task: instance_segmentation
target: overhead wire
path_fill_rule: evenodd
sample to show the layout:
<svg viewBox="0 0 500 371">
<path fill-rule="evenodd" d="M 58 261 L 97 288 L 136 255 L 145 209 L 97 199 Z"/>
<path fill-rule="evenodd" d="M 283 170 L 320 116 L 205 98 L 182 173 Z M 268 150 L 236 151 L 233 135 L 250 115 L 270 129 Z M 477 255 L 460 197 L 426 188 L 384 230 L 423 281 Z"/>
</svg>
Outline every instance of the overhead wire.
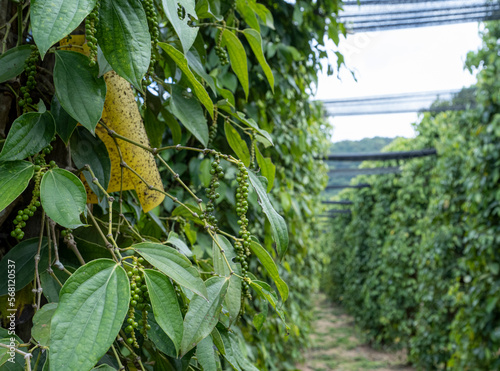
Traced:
<svg viewBox="0 0 500 371">
<path fill-rule="evenodd" d="M 344 23 L 349 32 L 361 32 L 380 31 L 392 29 L 420 27 L 456 23 L 473 22 L 500 19 L 500 5 L 497 1 L 485 0 L 436 0 L 432 1 L 426 0 L 407 0 L 403 1 L 393 0 L 362 0 L 359 5 L 357 1 L 346 1 L 342 4 L 344 9 L 339 15 L 339 22 Z"/>
</svg>

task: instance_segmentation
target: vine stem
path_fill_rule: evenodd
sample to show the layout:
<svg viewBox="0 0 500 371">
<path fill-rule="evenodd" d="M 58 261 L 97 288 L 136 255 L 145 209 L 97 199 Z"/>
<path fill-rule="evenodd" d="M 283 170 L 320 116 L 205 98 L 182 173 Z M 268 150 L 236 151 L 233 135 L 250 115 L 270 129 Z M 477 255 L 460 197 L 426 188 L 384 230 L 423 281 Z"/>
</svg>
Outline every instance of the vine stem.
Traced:
<svg viewBox="0 0 500 371">
<path fill-rule="evenodd" d="M 17 9 L 18 29 L 18 36 L 17 45 L 15 46 L 20 46 L 21 44 L 23 32 L 24 31 L 22 15 L 23 11 L 23 7 L 22 3 L 20 3 L 17 5 Z"/>
<path fill-rule="evenodd" d="M 257 131 L 253 128 L 249 127 L 244 127 L 239 123 L 231 118 L 231 116 L 223 114 L 221 111 L 217 111 L 219 112 L 218 114 L 226 120 L 236 126 L 246 134 L 250 136 L 254 135 L 256 132 Z"/>
<path fill-rule="evenodd" d="M 72 234 L 69 234 L 64 237 L 64 241 L 68 247 L 75 255 L 79 261 L 81 265 L 85 265 L 86 264 L 81 254 L 78 249 L 76 242 L 74 239 Z"/>
<path fill-rule="evenodd" d="M 156 156 L 160 152 L 167 150 L 173 149 L 178 150 L 188 150 L 197 152 L 205 154 L 220 154 L 223 159 L 230 162 L 235 164 L 239 163 L 239 160 L 230 155 L 223 155 L 215 150 L 207 148 L 199 148 L 177 145 L 161 147 L 162 148 L 153 148 L 146 146 L 131 139 L 127 137 L 121 135 L 117 133 L 113 130 L 108 127 L 101 119 L 98 123 L 106 129 L 108 133 L 112 138 L 116 138 L 127 142 L 143 149 L 151 153 Z"/>
<path fill-rule="evenodd" d="M 41 225 L 37 253 L 35 256 L 35 287 L 37 291 L 36 310 L 39 310 L 41 305 L 41 299 L 42 289 L 39 272 L 39 263 L 41 256 L 41 250 L 43 235 L 45 219 L 45 212 L 43 209 L 42 212 Z"/>
<path fill-rule="evenodd" d="M 52 269 L 49 272 L 49 273 L 51 276 L 51 277 L 55 279 L 58 284 L 62 287 L 63 285 L 59 280 L 55 274 Z"/>
<path fill-rule="evenodd" d="M 40 351 L 39 350 L 37 357 L 34 367 L 34 370 L 37 370 L 38 368 L 38 367 L 41 357 L 42 352 Z M 35 346 L 32 350 L 33 352 L 33 349 L 37 348 Z"/>
<path fill-rule="evenodd" d="M 194 218 L 201 219 L 199 215 L 194 212 L 186 205 L 175 197 L 166 192 L 151 185 L 139 174 L 125 162 L 117 139 L 125 141 L 151 153 L 161 161 L 173 175 L 174 177 L 181 185 L 197 202 L 201 212 L 203 212 L 201 201 L 187 185 L 180 179 L 178 174 L 173 170 L 161 156 L 160 157 L 158 152 L 169 149 L 174 149 L 178 150 L 182 149 L 191 150 L 205 154 L 218 154 L 217 151 L 210 149 L 201 149 L 190 147 L 178 146 L 180 145 L 164 147 L 158 149 L 149 147 L 135 141 L 119 134 L 109 128 L 102 119 L 99 122 L 106 130 L 109 136 L 113 139 L 119 155 L 120 161 L 120 167 L 127 169 L 140 179 L 149 189 L 163 194 L 189 211 Z M 225 254 L 223 249 L 220 245 L 215 236 L 210 230 L 210 226 L 205 219 L 203 220 L 205 227 L 216 244 L 219 248 L 229 269 L 231 274 L 242 278 L 233 271 Z M 238 164 L 240 161 L 229 155 L 220 155 L 223 159 L 234 164 Z M 109 195 L 98 182 L 96 183 L 105 194 L 109 197 Z M 97 180 L 92 172 L 93 182 Z M 110 220 L 110 224 L 109 228 L 111 228 L 111 218 Z M 123 181 L 123 171 L 122 173 L 122 183 Z"/>
<path fill-rule="evenodd" d="M 122 161 L 121 166 L 127 169 L 133 173 L 136 176 L 151 190 L 153 190 L 163 194 L 168 197 L 175 203 L 177 203 L 182 206 L 191 213 L 193 217 L 198 218 L 199 218 L 199 215 L 191 210 L 189 207 L 180 201 L 179 201 L 177 197 L 175 197 L 164 191 L 155 187 L 154 187 L 147 183 L 147 181 L 139 174 L 127 164 L 123 162 Z"/>
<path fill-rule="evenodd" d="M 202 205 L 202 199 L 196 196 L 192 190 L 180 179 L 179 174 L 175 173 L 174 171 L 161 156 L 157 155 L 155 156 L 163 163 L 172 174 L 174 174 L 174 179 L 176 179 L 179 184 L 188 191 L 189 194 L 194 198 L 197 203 L 200 210 L 202 212 L 204 211 Z"/>
<path fill-rule="evenodd" d="M 121 362 L 120 358 L 113 344 L 112 343 L 111 347 L 117 361 L 119 366 L 119 370 L 123 370 L 125 369 L 122 363 Z"/>
<path fill-rule="evenodd" d="M 6 28 L 5 34 L 2 40 L 2 54 L 5 53 L 7 44 L 7 39 L 9 35 L 12 24 L 16 19 L 19 15 L 19 11 L 14 15 L 13 15 L 11 19 L 4 25 L 0 28 L 0 29 L 4 27 Z M 26 2 L 23 7 L 23 9 L 29 5 L 29 2 Z M 22 11 L 21 13 L 21 23 L 22 21 Z"/>
<path fill-rule="evenodd" d="M 220 230 L 217 232 L 228 237 L 232 238 L 233 240 L 243 242 L 244 240 L 244 239 L 236 237 L 228 233 L 221 230 Z"/>
<path fill-rule="evenodd" d="M 119 248 L 113 235 L 112 226 L 112 205 L 114 201 L 114 198 L 108 194 L 108 193 L 100 183 L 89 165 L 85 165 L 85 169 L 90 172 L 92 179 L 92 183 L 96 185 L 105 195 L 108 201 L 108 209 L 109 217 L 108 234 L 105 236 L 103 235 L 106 241 L 107 242 L 111 241 L 112 246 L 114 247 L 115 251 L 119 256 L 119 261 L 113 253 L 113 256 L 116 262 L 119 262 L 122 258 L 119 252 Z M 102 230 L 101 233 L 102 235 Z"/>
<path fill-rule="evenodd" d="M 225 251 L 219 243 L 217 239 L 215 234 L 208 229 L 207 230 L 208 232 L 212 238 L 215 243 L 218 247 L 223 257 L 226 264 L 230 271 L 230 275 L 234 275 L 242 279 L 244 278 L 240 276 L 235 272 L 234 272 L 225 254 Z"/>
<path fill-rule="evenodd" d="M 48 217 L 47 218 L 48 222 L 47 223 L 47 233 L 52 236 L 55 256 L 56 258 L 54 265 L 59 269 L 64 271 L 65 269 L 64 265 L 60 262 L 59 257 L 57 241 L 55 229 L 55 225 L 56 223 Z"/>
<path fill-rule="evenodd" d="M 23 356 L 25 360 L 26 364 L 26 369 L 29 371 L 31 371 L 31 364 L 30 360 L 33 355 L 32 354 L 32 353 L 22 351 L 16 348 L 14 348 L 14 352 L 15 352 Z M 10 350 L 10 346 L 5 344 L 0 343 L 0 347 L 5 348 Z"/>
<path fill-rule="evenodd" d="M 203 212 L 202 202 L 200 198 L 181 180 L 179 176 L 159 154 L 159 152 L 168 149 L 175 149 L 179 150 L 183 149 L 190 150 L 206 154 L 209 153 L 216 154 L 216 150 L 204 149 L 199 149 L 191 147 L 179 146 L 173 146 L 163 147 L 159 149 L 149 147 L 121 135 L 112 130 L 101 120 L 98 122 L 106 129 L 108 133 L 113 139 L 117 148 L 121 162 L 121 168 L 125 167 L 131 171 L 137 176 L 151 189 L 159 192 L 170 198 L 175 202 L 177 202 L 183 206 L 193 214 L 193 216 L 198 217 L 192 211 L 174 197 L 170 195 L 166 192 L 152 187 L 134 170 L 124 162 L 122 154 L 117 139 L 123 140 L 147 151 L 151 153 L 160 160 L 160 161 L 168 170 L 185 190 L 195 199 L 201 212 Z M 238 163 L 238 160 L 232 157 L 233 156 L 221 156 L 229 162 Z"/>
<path fill-rule="evenodd" d="M 138 356 L 130 345 L 125 341 L 123 339 L 126 339 L 127 337 L 123 330 L 120 330 L 120 334 L 122 337 L 123 343 L 123 344 L 135 358 L 135 359 L 139 364 L 141 368 L 142 371 L 146 371 L 141 361 L 140 356 Z"/>
<path fill-rule="evenodd" d="M 113 246 L 108 240 L 102 231 L 92 213 L 92 212 L 88 206 L 87 205 L 88 214 L 95 226 L 99 234 L 103 240 L 106 246 L 111 252 L 115 261 L 119 261 L 114 254 L 114 248 Z"/>
</svg>

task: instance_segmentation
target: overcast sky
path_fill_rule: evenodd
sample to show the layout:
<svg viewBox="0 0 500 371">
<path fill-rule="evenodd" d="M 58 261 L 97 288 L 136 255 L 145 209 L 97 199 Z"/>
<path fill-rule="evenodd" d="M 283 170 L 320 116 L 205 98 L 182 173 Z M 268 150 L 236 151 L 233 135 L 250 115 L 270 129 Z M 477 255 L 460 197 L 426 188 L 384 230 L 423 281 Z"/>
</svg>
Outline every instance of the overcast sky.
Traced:
<svg viewBox="0 0 500 371">
<path fill-rule="evenodd" d="M 454 25 L 407 29 L 350 35 L 340 42 L 340 51 L 345 57 L 346 65 L 355 72 L 357 83 L 346 68 L 341 72 L 340 77 L 321 75 L 315 99 L 333 99 L 382 95 L 400 93 L 457 89 L 471 85 L 476 79 L 463 69 L 465 59 L 467 52 L 479 49 L 481 42 L 478 33 L 478 23 L 467 23 Z M 411 124 L 417 120 L 417 114 L 411 113 L 400 114 L 349 116 L 331 118 L 334 128 L 332 141 L 357 140 L 367 137 L 382 136 L 391 137 L 402 136 L 409 137 L 414 135 Z M 332 41 L 329 50 L 337 50 Z M 335 61 L 333 53 L 331 59 Z"/>
</svg>

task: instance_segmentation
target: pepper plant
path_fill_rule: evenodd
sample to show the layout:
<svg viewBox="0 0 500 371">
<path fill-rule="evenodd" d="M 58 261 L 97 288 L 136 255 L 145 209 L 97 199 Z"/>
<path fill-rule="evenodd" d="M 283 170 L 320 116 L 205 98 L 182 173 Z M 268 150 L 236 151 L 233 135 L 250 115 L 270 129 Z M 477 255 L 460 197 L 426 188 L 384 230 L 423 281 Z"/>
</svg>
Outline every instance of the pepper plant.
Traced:
<svg viewBox="0 0 500 371">
<path fill-rule="evenodd" d="M 113 369 L 242 370 L 293 368 L 307 337 L 307 312 L 296 313 L 310 291 L 303 279 L 318 269 L 313 260 L 303 264 L 315 252 L 305 242 L 316 231 L 313 215 L 317 197 L 326 181 L 325 168 L 313 159 L 326 151 L 328 126 L 323 122 L 321 106 L 307 102 L 324 54 L 324 36 L 337 37 L 344 30 L 335 20 L 340 5 L 335 2 L 291 5 L 285 2 L 164 0 L 2 1 L 0 81 L 4 93 L 0 100 L 0 212 L 1 273 L 0 296 L 2 319 L 0 364 L 11 369 L 89 370 L 103 368 Z M 290 234 L 283 215 L 293 223 Z"/>
</svg>

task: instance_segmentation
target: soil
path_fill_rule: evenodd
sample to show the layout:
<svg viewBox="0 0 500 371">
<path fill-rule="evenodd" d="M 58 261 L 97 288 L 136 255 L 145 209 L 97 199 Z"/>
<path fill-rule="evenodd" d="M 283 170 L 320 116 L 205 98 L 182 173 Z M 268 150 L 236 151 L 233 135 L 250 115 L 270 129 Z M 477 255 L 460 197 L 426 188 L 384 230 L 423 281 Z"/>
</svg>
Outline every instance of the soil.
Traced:
<svg viewBox="0 0 500 371">
<path fill-rule="evenodd" d="M 355 328 L 353 318 L 346 314 L 340 306 L 330 303 L 324 294 L 318 293 L 316 297 L 316 310 L 314 315 L 313 332 L 311 339 L 311 348 L 307 350 L 305 357 L 306 361 L 297 367 L 300 371 L 367 371 L 371 370 L 382 371 L 415 371 L 408 365 L 405 351 L 392 352 L 374 349 L 363 342 L 359 331 Z"/>
</svg>

